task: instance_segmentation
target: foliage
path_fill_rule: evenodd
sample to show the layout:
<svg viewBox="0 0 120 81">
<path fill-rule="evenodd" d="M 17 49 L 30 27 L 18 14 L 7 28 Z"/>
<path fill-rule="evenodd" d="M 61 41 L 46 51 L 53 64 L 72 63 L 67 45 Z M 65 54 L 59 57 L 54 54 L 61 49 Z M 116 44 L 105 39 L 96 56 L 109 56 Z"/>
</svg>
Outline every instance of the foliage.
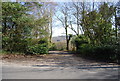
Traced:
<svg viewBox="0 0 120 81">
<path fill-rule="evenodd" d="M 107 45 L 109 44 L 101 44 L 99 45 L 95 44 L 97 45 L 92 44 L 88 44 L 90 43 L 88 42 L 84 39 L 84 41 L 82 37 L 76 37 L 76 40 L 75 38 L 74 42 L 76 46 L 77 54 L 78 52 L 80 56 L 87 58 L 91 58 L 96 60 L 107 61 L 117 62 L 119 59 L 119 53 L 120 53 L 119 49 L 119 45 L 111 44 Z"/>
<path fill-rule="evenodd" d="M 48 44 L 48 42 L 47 38 L 43 38 L 39 40 L 38 43 L 39 44 Z"/>
<path fill-rule="evenodd" d="M 116 50 L 116 46 L 106 45 L 99 46 L 97 45 L 95 46 L 87 44 L 83 44 L 79 50 L 78 50 L 81 56 L 86 57 L 92 58 L 97 60 L 108 61 L 117 61 L 118 60 Z"/>
<path fill-rule="evenodd" d="M 15 3 L 5 2 L 7 3 L 2 3 L 2 39 L 3 37 L 2 42 L 2 46 L 4 50 L 12 52 L 14 51 L 15 52 L 24 52 L 26 50 L 27 42 L 25 39 L 26 35 L 27 37 L 29 32 L 24 29 L 29 28 L 31 29 L 31 19 L 33 18 L 28 17 L 26 11 L 28 11 L 28 9 L 19 3 Z"/>
<path fill-rule="evenodd" d="M 81 56 L 86 57 L 93 58 L 98 60 L 109 61 L 117 61 L 119 57 L 119 53 L 118 48 L 119 50 L 119 45 L 116 45 L 118 41 L 116 39 L 115 31 L 113 27 L 112 28 L 113 24 L 113 18 L 115 11 L 115 7 L 110 5 L 107 4 L 109 3 L 105 3 L 101 4 L 98 8 L 98 10 L 93 10 L 88 12 L 87 10 L 83 10 L 81 14 L 82 18 L 80 24 L 82 26 L 84 33 L 83 35 L 79 36 L 76 37 L 72 42 L 75 44 L 77 52 L 80 53 Z"/>
<path fill-rule="evenodd" d="M 34 54 L 47 54 L 48 52 L 47 44 L 35 44 L 37 45 L 29 46 L 27 52 L 27 53 Z"/>
<path fill-rule="evenodd" d="M 87 44 L 88 43 L 85 37 L 81 35 L 81 36 L 76 37 L 73 41 L 74 41 L 75 45 L 77 50 L 81 48 L 79 47 L 83 44 Z"/>
<path fill-rule="evenodd" d="M 24 4 L 13 2 L 3 2 L 2 5 L 2 46 L 3 50 L 13 52 L 19 52 L 26 53 L 28 49 L 31 50 L 36 53 L 47 53 L 48 48 L 47 46 L 48 43 L 47 38 L 43 39 L 42 38 L 47 36 L 48 32 L 48 31 L 45 27 L 45 26 L 48 22 L 46 17 L 44 16 L 45 17 L 36 18 L 35 15 L 31 15 L 30 13 L 33 13 L 33 9 L 36 7 L 40 8 L 42 5 L 38 3 L 32 2 L 28 3 L 30 2 L 22 3 Z M 34 49 L 35 47 L 36 49 L 36 50 Z M 43 40 L 38 40 L 41 39 Z M 46 45 L 44 45 L 45 43 Z"/>
<path fill-rule="evenodd" d="M 34 40 L 30 40 L 31 43 L 29 43 L 26 51 L 27 54 L 47 54 L 48 52 L 48 42 L 46 38 L 41 38 L 43 39 Z"/>
<path fill-rule="evenodd" d="M 86 30 L 85 31 L 85 35 L 89 38 L 91 43 L 94 44 L 99 44 L 103 43 L 103 40 L 105 44 L 105 41 L 110 40 L 112 28 L 112 26 L 111 22 L 107 22 L 103 19 L 105 18 L 102 18 L 101 14 L 100 14 L 95 11 L 91 11 L 93 12 L 89 12 L 89 14 L 88 14 L 84 17 L 85 19 L 84 26 Z"/>
<path fill-rule="evenodd" d="M 52 43 L 49 48 L 49 51 L 57 50 L 57 47 L 55 43 Z"/>
<path fill-rule="evenodd" d="M 23 39 L 18 38 L 16 37 L 15 39 L 15 37 L 12 39 L 8 37 L 3 37 L 2 40 L 3 47 L 5 51 L 10 51 L 12 54 L 13 50 L 15 52 L 25 52 L 26 50 L 27 45 L 27 41 Z"/>
</svg>

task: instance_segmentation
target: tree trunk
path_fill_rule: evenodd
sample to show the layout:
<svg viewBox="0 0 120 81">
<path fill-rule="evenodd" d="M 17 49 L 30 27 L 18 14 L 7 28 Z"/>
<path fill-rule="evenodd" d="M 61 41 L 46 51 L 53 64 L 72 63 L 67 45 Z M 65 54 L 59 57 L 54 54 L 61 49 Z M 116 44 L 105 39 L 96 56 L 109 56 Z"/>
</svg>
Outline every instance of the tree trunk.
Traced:
<svg viewBox="0 0 120 81">
<path fill-rule="evenodd" d="M 116 39 L 117 41 L 117 19 L 116 10 L 116 6 L 115 9 L 115 29 Z"/>
<path fill-rule="evenodd" d="M 67 38 L 67 45 L 66 49 L 69 50 L 69 40 Z"/>
<path fill-rule="evenodd" d="M 69 50 L 69 45 L 68 36 L 68 32 L 67 28 L 68 28 L 67 22 L 67 18 L 65 14 L 65 26 L 66 38 L 66 50 Z"/>
<path fill-rule="evenodd" d="M 69 50 L 69 43 L 68 36 L 67 25 L 65 29 L 66 33 L 66 50 Z"/>
<path fill-rule="evenodd" d="M 79 15 L 78 3 L 77 1 L 77 33 L 79 36 L 79 21 L 78 23 L 79 19 L 78 16 L 79 18 L 78 14 Z"/>
<path fill-rule="evenodd" d="M 94 0 L 93 1 L 93 12 L 94 10 Z"/>
<path fill-rule="evenodd" d="M 52 41 L 52 16 L 50 19 L 50 44 Z"/>
</svg>

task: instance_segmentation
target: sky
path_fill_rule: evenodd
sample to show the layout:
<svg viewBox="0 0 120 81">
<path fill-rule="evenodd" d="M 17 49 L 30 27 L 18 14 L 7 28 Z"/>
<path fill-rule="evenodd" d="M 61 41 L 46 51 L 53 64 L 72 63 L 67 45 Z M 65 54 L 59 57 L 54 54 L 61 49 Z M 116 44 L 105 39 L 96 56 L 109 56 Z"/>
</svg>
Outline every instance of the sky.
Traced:
<svg viewBox="0 0 120 81">
<path fill-rule="evenodd" d="M 63 27 L 53 27 L 53 37 L 60 36 L 65 36 L 65 28 Z M 75 34 L 72 30 L 68 28 L 68 34 L 72 34 L 75 35 Z"/>
</svg>

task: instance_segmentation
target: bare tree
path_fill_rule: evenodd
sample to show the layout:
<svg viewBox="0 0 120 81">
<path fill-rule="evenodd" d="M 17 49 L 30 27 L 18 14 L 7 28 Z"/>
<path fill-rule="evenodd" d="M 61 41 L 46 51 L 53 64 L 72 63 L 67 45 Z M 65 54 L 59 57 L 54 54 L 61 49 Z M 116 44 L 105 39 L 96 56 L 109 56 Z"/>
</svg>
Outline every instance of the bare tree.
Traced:
<svg viewBox="0 0 120 81">
<path fill-rule="evenodd" d="M 88 3 L 84 2 L 75 2 L 73 1 L 71 5 L 70 5 L 72 9 L 71 8 L 72 12 L 71 10 L 71 15 L 73 15 L 72 21 L 70 23 L 70 27 L 69 28 L 75 32 L 78 37 L 80 33 L 83 34 L 84 34 L 84 30 L 85 30 L 83 25 L 84 21 L 85 10 L 86 11 L 90 10 L 89 9 L 89 7 Z M 77 29 L 77 31 L 73 25 L 74 24 L 76 24 Z M 75 19 L 75 20 L 74 21 L 74 19 Z"/>
<path fill-rule="evenodd" d="M 62 14 L 61 18 L 56 15 L 56 16 L 58 19 L 62 24 L 65 29 L 66 39 L 66 50 L 69 50 L 69 42 L 68 29 L 69 25 L 68 24 L 69 20 L 68 22 L 69 18 L 68 19 L 69 15 L 68 17 L 69 13 L 68 5 L 69 4 L 65 3 L 61 6 L 60 11 Z"/>
<path fill-rule="evenodd" d="M 49 26 L 50 34 L 49 39 L 50 37 L 50 44 L 52 41 L 52 33 L 53 29 L 52 31 L 53 26 L 53 22 L 54 18 L 53 18 L 55 10 L 55 9 L 57 5 L 56 3 L 49 2 L 49 11 L 48 9 L 49 13 Z"/>
</svg>

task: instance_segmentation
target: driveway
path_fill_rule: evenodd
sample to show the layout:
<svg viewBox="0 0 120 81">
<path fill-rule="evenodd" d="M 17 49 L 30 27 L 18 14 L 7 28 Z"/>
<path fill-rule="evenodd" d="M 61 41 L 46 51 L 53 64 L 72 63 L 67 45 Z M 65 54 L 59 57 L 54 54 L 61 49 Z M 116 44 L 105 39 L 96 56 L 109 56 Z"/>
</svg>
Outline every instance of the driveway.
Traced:
<svg viewBox="0 0 120 81">
<path fill-rule="evenodd" d="M 120 78 L 117 76 L 119 75 L 118 70 L 120 68 L 117 64 L 111 63 L 96 62 L 91 60 L 87 60 L 79 57 L 77 57 L 73 54 L 67 52 L 59 51 L 50 51 L 50 54 L 41 56 L 33 57 L 35 56 L 29 56 L 22 58 L 24 57 L 19 58 L 7 59 L 7 57 L 2 57 L 4 58 L 2 64 L 2 78 L 5 79 L 116 79 Z"/>
</svg>

